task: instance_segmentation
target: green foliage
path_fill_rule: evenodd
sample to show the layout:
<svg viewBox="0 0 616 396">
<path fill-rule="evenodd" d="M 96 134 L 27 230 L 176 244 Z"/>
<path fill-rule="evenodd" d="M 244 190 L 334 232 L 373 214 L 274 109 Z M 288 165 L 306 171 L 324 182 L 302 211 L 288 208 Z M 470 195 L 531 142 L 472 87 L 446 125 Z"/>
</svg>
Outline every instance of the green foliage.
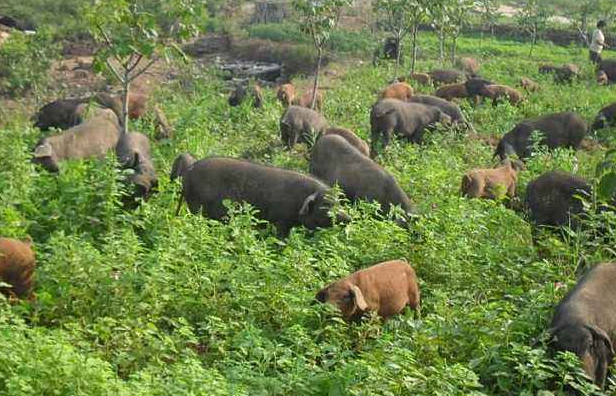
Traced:
<svg viewBox="0 0 616 396">
<path fill-rule="evenodd" d="M 315 64 L 314 81 L 312 92 L 312 98 L 310 108 L 314 109 L 316 104 L 319 77 L 323 54 L 325 44 L 329 41 L 331 34 L 337 23 L 343 6 L 350 5 L 351 0 L 323 0 L 319 1 L 305 0 L 294 0 L 293 5 L 299 16 L 299 23 L 300 31 L 304 33 L 310 37 L 317 53 Z"/>
<path fill-rule="evenodd" d="M 529 52 L 529 56 L 531 56 L 538 37 L 539 32 L 547 26 L 547 21 L 549 14 L 549 9 L 544 2 L 537 0 L 526 0 L 524 2 L 517 19 L 517 23 L 531 36 L 531 46 Z"/>
<path fill-rule="evenodd" d="M 598 180 L 597 193 L 601 200 L 607 202 L 611 200 L 616 194 L 616 150 L 612 149 L 606 152 L 605 157 L 596 167 L 595 176 Z"/>
<path fill-rule="evenodd" d="M 398 68 L 400 64 L 400 54 L 402 50 L 402 41 L 409 33 L 413 28 L 413 21 L 411 15 L 415 9 L 414 2 L 409 0 L 377 0 L 372 3 L 374 12 L 378 14 L 380 13 L 384 14 L 384 20 L 387 31 L 393 34 L 398 44 L 398 50 L 396 56 L 396 67 L 394 70 L 394 79 L 398 78 Z"/>
<path fill-rule="evenodd" d="M 480 0 L 477 2 L 479 7 L 478 11 L 480 18 L 481 24 L 485 27 L 492 28 L 498 21 L 502 14 L 498 11 L 501 4 L 500 0 Z"/>
<path fill-rule="evenodd" d="M 50 30 L 56 38 L 67 39 L 75 39 L 82 38 L 87 32 L 87 27 L 84 20 L 82 10 L 92 5 L 94 0 L 30 0 L 26 1 L 20 0 L 3 0 L 0 4 L 0 15 L 7 15 L 33 25 L 36 29 L 45 28 Z"/>
<path fill-rule="evenodd" d="M 203 4 L 196 0 L 175 0 L 171 1 L 153 0 L 145 2 L 134 0 L 95 0 L 94 6 L 89 9 L 86 15 L 92 36 L 101 46 L 95 57 L 94 67 L 97 72 L 105 71 L 111 74 L 122 86 L 123 100 L 122 125 L 124 129 L 128 128 L 128 98 L 131 82 L 150 68 L 160 56 L 168 60 L 172 53 L 184 55 L 176 40 L 185 40 L 197 34 L 198 30 L 196 22 L 203 14 Z M 168 20 L 173 20 L 173 26 L 165 28 L 163 21 L 156 15 L 165 15 Z"/>
<path fill-rule="evenodd" d="M 53 44 L 48 30 L 42 29 L 34 35 L 27 35 L 18 31 L 12 31 L 11 36 L 0 48 L 0 91 L 14 97 L 18 96 L 30 91 L 40 91 L 47 87 L 50 68 L 53 61 L 58 55 L 58 46 Z"/>
<path fill-rule="evenodd" d="M 332 31 L 337 24 L 342 7 L 350 4 L 350 0 L 325 0 L 321 1 L 301 0 L 294 0 L 293 5 L 299 16 L 299 22 L 300 30 L 311 38 L 316 48 L 322 48 L 329 39 Z"/>
<path fill-rule="evenodd" d="M 476 7 L 476 2 L 473 0 L 444 0 L 444 11 L 446 16 L 443 20 L 445 33 L 449 35 L 452 39 L 451 50 L 451 55 L 450 59 L 452 64 L 455 63 L 457 47 L 457 40 L 464 28 L 470 24 L 470 17 L 471 13 Z"/>
<path fill-rule="evenodd" d="M 0 236 L 33 236 L 37 255 L 36 302 L 10 305 L 0 300 L 0 394 L 15 395 L 353 395 L 559 395 L 566 386 L 576 386 L 584 396 L 593 394 L 593 387 L 582 378 L 578 359 L 568 354 L 551 355 L 543 342 L 553 307 L 576 281 L 577 266 L 616 259 L 616 215 L 605 213 L 594 220 L 606 229 L 601 241 L 581 232 L 535 233 L 524 217 L 498 202 L 459 197 L 460 177 L 470 169 L 494 166 L 493 149 L 481 139 L 502 136 L 523 118 L 572 109 L 590 121 L 604 104 L 616 100 L 614 89 L 591 84 L 592 66 L 582 67 L 586 80 L 558 86 L 549 78 L 538 74 L 537 63 L 525 57 L 529 46 L 509 41 L 479 40 L 462 36 L 458 41 L 460 52 L 485 61 L 481 75 L 514 87 L 523 74 L 539 82 L 543 90 L 529 95 L 521 106 L 460 103 L 477 134 L 440 130 L 428 133 L 424 145 L 413 145 L 396 139 L 379 160 L 420 208 L 408 230 L 376 215 L 376 204 L 344 205 L 354 221 L 312 233 L 297 227 L 286 240 L 277 239 L 273 227 L 258 220 L 248 205 L 232 205 L 228 221 L 220 222 L 189 214 L 186 209 L 174 216 L 180 185 L 166 177 L 177 154 L 188 151 L 200 158 L 215 155 L 238 157 L 305 172 L 308 168 L 304 150 L 285 151 L 279 143 L 278 124 L 282 110 L 272 89 L 264 89 L 265 105 L 257 111 L 248 104 L 229 109 L 221 82 L 211 73 L 192 75 L 162 88 L 154 95 L 176 129 L 175 139 L 151 145 L 159 177 L 159 192 L 133 212 L 124 210 L 120 202 L 125 189 L 113 154 L 104 159 L 65 162 L 57 176 L 47 174 L 30 163 L 31 149 L 41 135 L 29 126 L 29 114 L 5 113 L 0 131 Z M 324 285 L 351 272 L 382 261 L 405 257 L 417 271 L 423 296 L 421 320 L 407 312 L 384 323 L 374 317 L 357 324 L 345 324 L 330 306 L 311 304 L 317 291 Z M 369 67 L 357 61 L 330 83 L 324 114 L 332 124 L 350 128 L 365 140 L 370 136 L 369 110 L 378 92 L 391 77 L 393 66 Z M 527 182 L 548 170 L 562 169 L 592 180 L 606 150 L 537 150 L 520 176 L 519 189 L 522 196 Z M 538 43 L 538 52 L 546 63 L 587 62 L 585 51 Z M 438 65 L 438 37 L 423 33 L 418 40 L 421 56 L 417 67 L 424 72 Z M 151 119 L 137 121 L 134 128 L 152 137 L 155 129 Z M 432 87 L 414 86 L 419 93 L 432 93 Z"/>
</svg>

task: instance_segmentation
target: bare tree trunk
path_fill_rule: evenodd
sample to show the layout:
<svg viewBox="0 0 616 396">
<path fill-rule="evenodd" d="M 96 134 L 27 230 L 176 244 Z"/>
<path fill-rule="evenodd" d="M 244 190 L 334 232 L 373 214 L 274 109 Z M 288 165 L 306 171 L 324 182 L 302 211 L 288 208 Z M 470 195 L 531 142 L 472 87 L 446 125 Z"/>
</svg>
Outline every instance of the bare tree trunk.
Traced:
<svg viewBox="0 0 616 396">
<path fill-rule="evenodd" d="M 414 25 L 416 26 L 413 26 L 412 35 L 412 39 L 411 70 L 411 74 L 415 73 L 416 62 L 417 58 L 417 41 L 418 29 L 418 25 Z"/>
<path fill-rule="evenodd" d="M 398 73 L 400 64 L 401 46 L 401 36 L 398 32 L 396 35 L 397 44 L 396 49 L 396 58 L 394 76 L 394 81 L 398 81 Z"/>
<path fill-rule="evenodd" d="M 457 36 L 458 35 L 453 35 L 452 39 L 451 54 L 451 64 L 453 65 L 455 64 L 456 54 Z"/>
<path fill-rule="evenodd" d="M 129 110 L 128 112 L 129 104 L 130 86 L 130 82 L 128 73 L 126 73 L 124 77 L 124 81 L 122 81 L 123 85 L 122 100 L 122 133 L 127 134 L 128 130 Z"/>
<path fill-rule="evenodd" d="M 320 70 L 322 59 L 322 47 L 318 46 L 317 49 L 317 60 L 315 70 L 314 82 L 312 96 L 311 105 L 311 109 L 315 109 L 316 102 L 317 98 L 318 86 Z"/>
<path fill-rule="evenodd" d="M 443 26 L 440 26 L 439 31 L 439 57 L 441 65 L 442 67 L 445 57 L 445 35 Z"/>
<path fill-rule="evenodd" d="M 533 53 L 534 48 L 536 43 L 537 37 L 537 29 L 536 25 L 533 26 L 532 35 L 531 46 L 529 54 L 529 57 L 531 57 Z"/>
</svg>

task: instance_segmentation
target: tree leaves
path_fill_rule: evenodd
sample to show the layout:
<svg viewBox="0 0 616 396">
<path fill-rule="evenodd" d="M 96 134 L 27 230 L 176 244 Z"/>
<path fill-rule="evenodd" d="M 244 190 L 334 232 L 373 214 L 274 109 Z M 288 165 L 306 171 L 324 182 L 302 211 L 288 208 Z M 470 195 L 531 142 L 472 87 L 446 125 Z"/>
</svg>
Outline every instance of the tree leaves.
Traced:
<svg viewBox="0 0 616 396">
<path fill-rule="evenodd" d="M 604 174 L 601 178 L 599 182 L 597 190 L 599 198 L 603 201 L 607 201 L 611 199 L 616 191 L 616 171 L 611 171 Z"/>
<path fill-rule="evenodd" d="M 346 5 L 350 5 L 350 0 L 294 0 L 293 5 L 300 17 L 300 31 L 311 36 L 317 49 L 322 47 L 329 40 L 331 31 L 337 24 L 341 8 Z"/>
</svg>

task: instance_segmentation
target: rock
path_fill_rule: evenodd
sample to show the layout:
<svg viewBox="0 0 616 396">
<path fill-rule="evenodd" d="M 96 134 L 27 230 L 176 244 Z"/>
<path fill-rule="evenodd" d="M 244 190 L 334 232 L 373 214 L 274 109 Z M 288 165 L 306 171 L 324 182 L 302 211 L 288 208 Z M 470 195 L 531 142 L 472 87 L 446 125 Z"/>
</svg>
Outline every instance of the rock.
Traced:
<svg viewBox="0 0 616 396">
<path fill-rule="evenodd" d="M 258 79 L 266 81 L 274 81 L 282 75 L 282 69 L 281 65 L 273 63 L 268 63 L 245 61 L 235 61 L 231 63 L 221 63 L 220 66 L 221 70 L 226 74 L 225 78 L 226 80 L 239 79 Z"/>
</svg>

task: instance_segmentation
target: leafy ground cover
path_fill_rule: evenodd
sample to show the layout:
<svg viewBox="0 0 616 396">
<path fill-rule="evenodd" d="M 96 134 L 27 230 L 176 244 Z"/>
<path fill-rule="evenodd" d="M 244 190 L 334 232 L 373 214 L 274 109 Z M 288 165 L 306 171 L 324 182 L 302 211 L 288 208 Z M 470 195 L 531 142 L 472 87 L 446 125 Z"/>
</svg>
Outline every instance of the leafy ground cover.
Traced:
<svg viewBox="0 0 616 396">
<path fill-rule="evenodd" d="M 535 59 L 527 59 L 528 47 L 514 42 L 461 38 L 459 52 L 483 60 L 482 76 L 513 86 L 523 74 L 543 85 L 520 106 L 461 103 L 478 132 L 476 137 L 442 130 L 430 135 L 424 145 L 394 143 L 381 158 L 422 212 L 408 231 L 374 215 L 375 205 L 363 204 L 347 208 L 354 220 L 350 224 L 312 233 L 295 228 L 287 240 L 278 239 L 272 229 L 256 220 L 250 207 L 235 205 L 228 224 L 190 215 L 186 209 L 174 216 L 180 186 L 167 178 L 174 156 L 187 150 L 199 157 L 227 155 L 307 172 L 306 150 L 284 151 L 278 139 L 278 119 L 283 110 L 268 90 L 264 109 L 229 108 L 215 73 L 183 78 L 160 89 L 157 96 L 176 129 L 176 138 L 153 145 L 155 160 L 160 176 L 159 193 L 130 213 L 121 208 L 122 176 L 112 155 L 104 161 L 73 161 L 62 166 L 59 177 L 37 170 L 29 161 L 31 149 L 41 134 L 30 126 L 27 112 L 7 114 L 0 128 L 0 236 L 33 236 L 38 260 L 35 303 L 0 305 L 0 395 L 360 395 L 528 395 L 558 393 L 570 382 L 587 394 L 591 391 L 571 355 L 550 356 L 540 340 L 555 304 L 575 281 L 578 267 L 614 258 L 612 222 L 605 218 L 608 238 L 598 245 L 587 234 L 541 232 L 533 245 L 531 227 L 523 216 L 500 203 L 459 198 L 460 177 L 468 168 L 493 166 L 492 149 L 482 138 L 502 135 L 523 118 L 574 109 L 590 121 L 601 107 L 616 100 L 614 88 L 596 86 L 584 50 L 539 44 Z M 422 318 L 416 318 L 409 312 L 383 324 L 373 317 L 356 326 L 343 323 L 329 306 L 311 305 L 315 293 L 326 283 L 364 266 L 404 257 L 416 268 L 422 290 Z M 328 81 L 325 115 L 333 124 L 347 127 L 369 139 L 369 110 L 378 92 L 391 77 L 394 68 L 385 63 L 374 69 L 368 59 L 349 61 L 344 73 Z M 518 187 L 522 195 L 528 181 L 546 171 L 559 168 L 591 179 L 605 149 L 541 152 L 529 160 Z M 538 61 L 575 62 L 583 66 L 583 79 L 570 85 L 557 85 L 537 72 Z M 423 34 L 421 38 L 419 68 L 426 71 L 437 65 L 437 38 Z M 131 128 L 154 136 L 154 123 L 144 119 Z M 605 148 L 613 145 L 613 128 L 599 134 Z"/>
</svg>

